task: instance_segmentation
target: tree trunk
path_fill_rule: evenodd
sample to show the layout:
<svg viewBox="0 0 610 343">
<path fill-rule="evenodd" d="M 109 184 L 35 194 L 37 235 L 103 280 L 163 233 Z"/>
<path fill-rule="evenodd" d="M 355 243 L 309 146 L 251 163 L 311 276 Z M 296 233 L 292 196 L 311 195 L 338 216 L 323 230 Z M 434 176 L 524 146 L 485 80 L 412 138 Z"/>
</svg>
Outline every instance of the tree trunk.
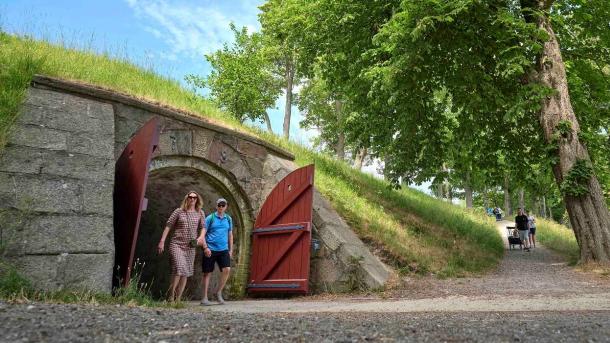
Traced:
<svg viewBox="0 0 610 343">
<path fill-rule="evenodd" d="M 465 195 L 466 207 L 468 208 L 472 208 L 473 206 L 473 193 L 472 188 L 470 184 L 470 172 L 466 172 L 466 179 L 464 188 L 465 190 Z"/>
<path fill-rule="evenodd" d="M 557 184 L 560 186 L 577 160 L 583 160 L 590 164 L 590 159 L 586 148 L 579 140 L 579 124 L 571 105 L 564 63 L 561 54 L 559 45 L 550 23 L 550 19 L 546 16 L 542 16 L 538 21 L 538 27 L 548 33 L 549 39 L 544 45 L 543 51 L 537 63 L 538 82 L 547 87 L 554 89 L 556 93 L 545 98 L 542 102 L 539 118 L 547 143 L 557 145 L 559 161 L 553 165 L 553 171 Z M 610 263 L 610 215 L 597 178 L 593 173 L 585 185 L 589 193 L 579 196 L 564 195 L 564 200 L 577 241 L 580 247 L 580 260 L 585 263 L 592 261 L 604 263 Z M 557 139 L 553 137 L 559 122 L 570 122 L 572 131 Z M 541 8 L 545 2 L 540 2 Z"/>
<path fill-rule="evenodd" d="M 345 160 L 345 134 L 342 129 L 339 129 L 337 143 L 335 147 L 336 154 L 339 160 Z M 335 111 L 337 116 L 337 120 L 339 124 L 339 127 L 341 127 L 342 117 L 342 102 L 339 100 L 335 100 L 334 103 Z"/>
<path fill-rule="evenodd" d="M 292 94 L 293 88 L 294 74 L 293 55 L 291 54 L 287 57 L 286 62 L 285 79 L 286 89 L 285 88 L 286 93 L 285 112 L 283 126 L 283 134 L 284 138 L 289 139 L 289 134 L 290 126 L 292 101 L 293 93 Z"/>
<path fill-rule="evenodd" d="M 482 197 L 483 195 L 483 203 L 486 210 L 489 208 L 489 200 L 487 192 L 487 188 L 485 187 L 483 190 Z"/>
<path fill-rule="evenodd" d="M 546 218 L 547 218 L 546 200 L 546 197 L 544 196 L 542 196 L 542 208 L 541 212 L 543 217 Z"/>
<path fill-rule="evenodd" d="M 267 127 L 267 129 L 270 133 L 274 133 L 273 132 L 269 116 L 267 112 L 265 112 L 264 117 L 265 122 Z"/>
<path fill-rule="evenodd" d="M 524 190 L 525 189 L 521 188 L 519 190 L 519 207 L 524 210 L 525 210 L 525 195 Z"/>
<path fill-rule="evenodd" d="M 512 215 L 511 202 L 511 200 L 509 190 L 509 179 L 507 175 L 505 175 L 504 180 L 504 211 L 506 215 Z"/>
<path fill-rule="evenodd" d="M 362 168 L 363 162 L 368 153 L 368 149 L 365 147 L 364 147 L 360 149 L 356 155 L 354 162 L 354 168 L 358 170 L 361 170 Z"/>
</svg>

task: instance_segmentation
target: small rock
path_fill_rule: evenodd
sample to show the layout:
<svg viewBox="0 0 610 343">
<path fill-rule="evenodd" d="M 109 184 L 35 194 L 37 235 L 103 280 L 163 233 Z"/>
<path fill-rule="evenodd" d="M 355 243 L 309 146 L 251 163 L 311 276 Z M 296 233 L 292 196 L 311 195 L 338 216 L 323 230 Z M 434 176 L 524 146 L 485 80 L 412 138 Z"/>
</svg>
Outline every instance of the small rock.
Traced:
<svg viewBox="0 0 610 343">
<path fill-rule="evenodd" d="M 35 306 L 33 305 L 28 305 L 26 309 L 29 310 L 31 310 L 35 308 Z"/>
</svg>

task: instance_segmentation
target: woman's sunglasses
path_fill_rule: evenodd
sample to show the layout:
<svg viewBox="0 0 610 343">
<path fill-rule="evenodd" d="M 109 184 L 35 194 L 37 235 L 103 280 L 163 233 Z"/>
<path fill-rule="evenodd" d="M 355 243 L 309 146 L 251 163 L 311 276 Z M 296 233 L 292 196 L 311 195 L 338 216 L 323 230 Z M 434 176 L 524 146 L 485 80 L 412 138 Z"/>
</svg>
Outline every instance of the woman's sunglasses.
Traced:
<svg viewBox="0 0 610 343">
<path fill-rule="evenodd" d="M 189 199 L 198 199 L 198 196 L 188 196 Z"/>
</svg>

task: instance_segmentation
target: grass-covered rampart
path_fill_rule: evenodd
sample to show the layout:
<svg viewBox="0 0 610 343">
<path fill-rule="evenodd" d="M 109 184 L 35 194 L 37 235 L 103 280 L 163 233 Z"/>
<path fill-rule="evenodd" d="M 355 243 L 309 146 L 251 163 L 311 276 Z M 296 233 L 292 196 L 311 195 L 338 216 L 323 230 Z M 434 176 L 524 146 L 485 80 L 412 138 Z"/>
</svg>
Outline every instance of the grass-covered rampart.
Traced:
<svg viewBox="0 0 610 343">
<path fill-rule="evenodd" d="M 437 200 L 424 194 L 410 189 L 392 190 L 386 182 L 355 170 L 346 164 L 255 128 L 244 126 L 206 100 L 181 87 L 179 83 L 133 65 L 129 61 L 118 60 L 91 52 L 83 52 L 25 38 L 0 33 L 0 147 L 4 146 L 6 135 L 17 114 L 33 74 L 40 74 L 81 81 L 116 90 L 135 96 L 181 109 L 216 121 L 240 130 L 249 132 L 293 152 L 299 165 L 316 164 L 316 186 L 322 194 L 330 200 L 338 212 L 363 240 L 370 243 L 384 257 L 385 261 L 405 273 L 432 273 L 445 277 L 451 277 L 482 273 L 496 266 L 503 253 L 502 241 L 492 222 L 483 215 L 479 216 L 456 206 Z"/>
<path fill-rule="evenodd" d="M 541 243 L 552 250 L 557 252 L 565 257 L 571 265 L 575 265 L 578 262 L 580 254 L 580 250 L 573 231 L 566 227 L 553 221 L 546 220 L 541 218 L 537 218 L 536 238 Z"/>
</svg>

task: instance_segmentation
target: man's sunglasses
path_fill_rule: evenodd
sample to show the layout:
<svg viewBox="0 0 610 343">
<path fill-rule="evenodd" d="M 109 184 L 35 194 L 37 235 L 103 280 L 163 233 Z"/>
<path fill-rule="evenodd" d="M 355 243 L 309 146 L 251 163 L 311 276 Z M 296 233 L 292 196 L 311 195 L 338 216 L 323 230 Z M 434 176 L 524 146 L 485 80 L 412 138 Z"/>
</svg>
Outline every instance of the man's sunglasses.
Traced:
<svg viewBox="0 0 610 343">
<path fill-rule="evenodd" d="M 216 206 L 218 207 L 225 207 L 226 205 L 226 203 L 221 203 Z"/>
</svg>

